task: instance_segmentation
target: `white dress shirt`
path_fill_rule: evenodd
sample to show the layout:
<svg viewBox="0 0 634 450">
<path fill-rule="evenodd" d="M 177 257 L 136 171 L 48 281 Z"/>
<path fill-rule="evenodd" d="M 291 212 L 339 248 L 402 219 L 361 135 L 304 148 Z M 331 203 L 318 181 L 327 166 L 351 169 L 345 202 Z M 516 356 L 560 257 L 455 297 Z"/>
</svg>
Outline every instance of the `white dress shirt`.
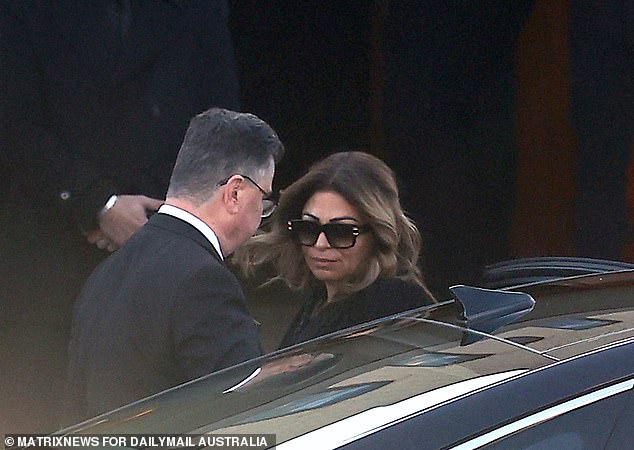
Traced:
<svg viewBox="0 0 634 450">
<path fill-rule="evenodd" d="M 224 256 L 222 252 L 219 239 L 215 233 L 207 224 L 197 217 L 190 213 L 184 210 L 174 206 L 165 204 L 159 208 L 158 213 L 172 216 L 188 223 L 194 227 L 202 233 L 214 247 L 222 260 L 224 260 Z"/>
</svg>

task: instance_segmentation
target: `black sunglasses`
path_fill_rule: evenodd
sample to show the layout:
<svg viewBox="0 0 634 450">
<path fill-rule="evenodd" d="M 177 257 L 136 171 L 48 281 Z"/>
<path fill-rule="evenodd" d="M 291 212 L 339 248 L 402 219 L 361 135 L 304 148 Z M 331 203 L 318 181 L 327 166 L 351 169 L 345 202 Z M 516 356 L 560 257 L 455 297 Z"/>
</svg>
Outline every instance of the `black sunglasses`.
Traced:
<svg viewBox="0 0 634 450">
<path fill-rule="evenodd" d="M 261 192 L 262 196 L 262 207 L 263 205 L 261 216 L 262 218 L 266 218 L 270 216 L 276 208 L 278 203 L 277 196 L 275 193 L 268 193 L 256 182 L 250 177 L 246 175 L 240 174 L 234 174 L 240 176 L 244 178 L 250 182 Z M 222 186 L 228 183 L 228 181 L 235 175 L 231 175 L 216 184 L 216 186 Z"/>
<path fill-rule="evenodd" d="M 288 230 L 292 232 L 297 242 L 304 246 L 314 246 L 322 232 L 324 233 L 328 242 L 332 248 L 341 249 L 352 248 L 356 243 L 356 238 L 361 234 L 369 230 L 368 226 L 339 223 L 327 223 L 322 225 L 318 222 L 311 220 L 299 220 L 288 220 Z"/>
</svg>

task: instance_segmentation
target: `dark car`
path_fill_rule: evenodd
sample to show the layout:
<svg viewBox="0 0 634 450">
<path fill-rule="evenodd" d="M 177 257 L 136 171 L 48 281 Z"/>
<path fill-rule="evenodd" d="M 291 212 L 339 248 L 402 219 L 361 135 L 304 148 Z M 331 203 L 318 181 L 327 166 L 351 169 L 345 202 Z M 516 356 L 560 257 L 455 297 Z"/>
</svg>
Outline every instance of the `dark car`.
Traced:
<svg viewBox="0 0 634 450">
<path fill-rule="evenodd" d="M 83 434 L 274 434 L 278 449 L 474 449 L 634 449 L 634 271 L 611 267 L 592 275 L 578 275 L 516 286 L 511 290 L 457 286 L 451 289 L 454 298 L 429 306 L 322 337 L 216 373 L 172 389 L 59 432 L 60 436 Z"/>
</svg>

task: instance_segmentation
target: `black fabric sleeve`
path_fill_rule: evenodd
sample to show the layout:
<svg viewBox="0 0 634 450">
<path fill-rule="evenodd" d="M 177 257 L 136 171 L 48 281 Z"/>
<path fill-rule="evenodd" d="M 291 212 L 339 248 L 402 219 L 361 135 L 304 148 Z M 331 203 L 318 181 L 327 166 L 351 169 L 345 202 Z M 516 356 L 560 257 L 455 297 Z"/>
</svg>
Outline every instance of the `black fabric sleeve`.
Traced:
<svg viewBox="0 0 634 450">
<path fill-rule="evenodd" d="M 367 288 L 360 292 L 355 310 L 362 316 L 366 316 L 366 320 L 372 320 L 428 305 L 433 303 L 433 301 L 422 287 L 415 284 L 409 283 L 397 278 L 380 278 Z"/>
<path fill-rule="evenodd" d="M 27 2 L 4 2 L 0 3 L 0 109 L 0 127 L 4 168 L 10 190 L 26 196 L 33 204 L 56 205 L 62 215 L 71 215 L 85 229 L 95 228 L 94 220 L 97 212 L 116 189 L 110 181 L 102 177 L 96 169 L 73 155 L 73 150 L 65 144 L 64 137 L 55 132 L 53 127 L 55 111 L 50 111 L 47 106 L 46 87 L 47 80 L 42 79 L 43 72 L 31 43 L 25 17 L 29 13 Z"/>
</svg>

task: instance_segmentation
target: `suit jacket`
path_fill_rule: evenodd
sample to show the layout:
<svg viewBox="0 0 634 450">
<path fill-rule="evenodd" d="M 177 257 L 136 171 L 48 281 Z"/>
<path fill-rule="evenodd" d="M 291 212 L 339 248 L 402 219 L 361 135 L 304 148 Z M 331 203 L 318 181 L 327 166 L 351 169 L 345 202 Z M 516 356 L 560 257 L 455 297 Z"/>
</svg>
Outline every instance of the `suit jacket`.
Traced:
<svg viewBox="0 0 634 450">
<path fill-rule="evenodd" d="M 257 330 L 253 319 L 247 311 L 244 295 L 236 278 L 221 261 L 210 242 L 194 227 L 179 219 L 163 214 L 156 214 L 127 244 L 98 266 L 87 282 L 76 304 L 69 354 L 68 402 L 66 420 L 74 421 L 103 412 L 206 374 L 260 355 L 261 351 Z"/>
<path fill-rule="evenodd" d="M 307 298 L 282 341 L 281 347 L 285 347 L 343 329 L 433 303 L 434 301 L 422 287 L 404 281 L 398 278 L 378 278 L 375 282 L 360 291 L 354 293 L 347 297 L 329 304 L 325 304 L 326 296 L 325 288 L 315 289 Z"/>
<path fill-rule="evenodd" d="M 144 194 L 163 199 L 174 161 L 190 119 L 211 106 L 238 109 L 238 85 L 233 47 L 228 28 L 228 8 L 226 0 L 73 0 L 28 0 L 22 1 L 0 0 L 0 68 L 0 145 L 5 145 L 0 160 L 4 188 L 32 203 L 57 206 L 62 217 L 73 213 L 85 228 L 112 193 Z"/>
</svg>

